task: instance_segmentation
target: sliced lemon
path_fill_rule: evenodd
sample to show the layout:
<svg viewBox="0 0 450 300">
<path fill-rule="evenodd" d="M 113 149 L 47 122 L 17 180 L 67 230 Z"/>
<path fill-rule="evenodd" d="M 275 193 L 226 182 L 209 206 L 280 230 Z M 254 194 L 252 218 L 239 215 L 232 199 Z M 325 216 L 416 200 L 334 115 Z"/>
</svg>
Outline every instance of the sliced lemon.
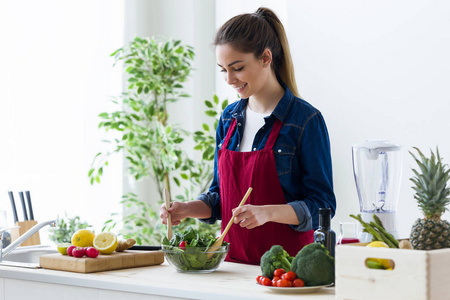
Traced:
<svg viewBox="0 0 450 300">
<path fill-rule="evenodd" d="M 118 242 L 117 237 L 114 233 L 110 232 L 105 232 L 99 234 L 95 236 L 93 243 L 93 246 L 102 254 L 110 254 L 116 250 Z"/>
<path fill-rule="evenodd" d="M 57 248 L 58 252 L 62 254 L 63 255 L 67 255 L 67 248 L 73 244 L 70 243 L 61 243 L 57 245 Z"/>
<path fill-rule="evenodd" d="M 71 240 L 73 245 L 79 247 L 86 247 L 93 246 L 93 242 L 95 235 L 92 231 L 85 229 L 80 229 L 73 234 Z"/>
</svg>

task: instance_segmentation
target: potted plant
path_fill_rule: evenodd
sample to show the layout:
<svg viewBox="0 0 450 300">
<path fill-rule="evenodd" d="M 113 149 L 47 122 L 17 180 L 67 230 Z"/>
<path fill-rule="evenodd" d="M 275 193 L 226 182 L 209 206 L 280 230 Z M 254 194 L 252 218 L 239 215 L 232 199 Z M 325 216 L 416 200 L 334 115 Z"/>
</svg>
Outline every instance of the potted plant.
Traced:
<svg viewBox="0 0 450 300">
<path fill-rule="evenodd" d="M 129 84 L 127 91 L 113 101 L 118 107 L 118 111 L 101 113 L 99 127 L 119 134 L 120 138 L 111 139 L 107 141 L 112 146 L 109 152 L 99 152 L 95 157 L 88 174 L 91 184 L 99 183 L 105 167 L 108 165 L 108 157 L 115 153 L 124 152 L 129 163 L 128 173 L 137 180 L 150 176 L 155 181 L 161 200 L 164 188 L 171 190 L 171 185 L 176 184 L 184 192 L 175 196 L 176 200 L 185 201 L 191 199 L 208 188 L 213 176 L 212 163 L 215 147 L 215 130 L 217 126 L 217 117 L 227 104 L 227 100 L 220 102 L 216 95 L 212 101 L 205 101 L 207 115 L 216 119 L 213 126 L 203 123 L 201 129 L 193 133 L 187 131 L 169 122 L 168 106 L 190 96 L 182 92 L 183 84 L 189 76 L 194 55 L 193 48 L 183 44 L 178 40 L 157 41 L 153 38 L 136 38 L 129 44 L 112 53 L 116 62 L 123 61 Z M 119 221 L 124 223 L 125 237 L 133 237 L 140 243 L 159 243 L 161 239 L 159 216 L 148 202 L 138 199 L 137 195 L 131 193 L 123 196 L 122 203 L 130 208 L 134 207 L 136 212 L 126 215 L 120 220 L 120 214 L 113 214 L 113 218 L 105 222 L 105 229 L 111 230 Z M 193 139 L 196 144 L 194 149 L 202 152 L 201 161 L 192 160 L 183 147 L 183 142 L 187 139 Z M 182 230 L 187 223 L 197 226 L 199 230 L 218 231 L 218 226 L 203 225 L 192 220 L 188 220 L 178 227 Z"/>
</svg>

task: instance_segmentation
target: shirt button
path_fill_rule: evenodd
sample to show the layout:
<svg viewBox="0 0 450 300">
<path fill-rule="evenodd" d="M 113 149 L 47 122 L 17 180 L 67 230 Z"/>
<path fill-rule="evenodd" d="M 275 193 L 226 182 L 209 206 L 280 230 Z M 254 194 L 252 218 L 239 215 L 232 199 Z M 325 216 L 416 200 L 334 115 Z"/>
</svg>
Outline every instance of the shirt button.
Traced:
<svg viewBox="0 0 450 300">
<path fill-rule="evenodd" d="M 238 123 L 238 126 L 241 126 L 241 123 Z"/>
<path fill-rule="evenodd" d="M 253 148 L 253 151 L 256 151 L 256 148 Z"/>
<path fill-rule="evenodd" d="M 281 153 L 283 151 L 280 149 L 278 149 L 278 153 Z"/>
</svg>

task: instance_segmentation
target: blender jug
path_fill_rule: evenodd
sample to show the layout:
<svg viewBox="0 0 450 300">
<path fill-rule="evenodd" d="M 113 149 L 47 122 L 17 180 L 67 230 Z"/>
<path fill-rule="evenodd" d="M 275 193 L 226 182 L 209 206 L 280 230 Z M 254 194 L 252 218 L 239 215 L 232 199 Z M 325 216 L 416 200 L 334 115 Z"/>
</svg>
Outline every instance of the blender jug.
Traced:
<svg viewBox="0 0 450 300">
<path fill-rule="evenodd" d="M 362 219 L 367 222 L 373 221 L 373 213 L 379 217 L 387 231 L 398 238 L 396 213 L 402 169 L 401 152 L 401 147 L 386 140 L 369 140 L 352 147 L 353 166 L 354 175 L 359 201 Z M 361 242 L 367 242 L 371 240 L 371 235 L 360 231 L 360 238 Z"/>
</svg>

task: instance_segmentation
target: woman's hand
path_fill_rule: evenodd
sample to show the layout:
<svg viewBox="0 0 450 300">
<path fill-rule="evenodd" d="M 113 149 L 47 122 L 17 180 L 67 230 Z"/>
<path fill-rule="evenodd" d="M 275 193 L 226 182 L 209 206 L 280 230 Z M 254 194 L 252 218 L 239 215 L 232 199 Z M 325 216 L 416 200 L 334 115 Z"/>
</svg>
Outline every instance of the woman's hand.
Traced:
<svg viewBox="0 0 450 300">
<path fill-rule="evenodd" d="M 262 225 L 269 221 L 270 215 L 269 217 L 268 211 L 265 206 L 244 205 L 240 207 L 233 209 L 234 223 L 246 228 L 251 229 Z"/>
<path fill-rule="evenodd" d="M 171 218 L 171 222 L 173 226 L 180 224 L 181 220 L 187 217 L 189 209 L 187 203 L 175 201 L 176 202 L 172 202 L 171 207 L 167 210 L 164 202 L 160 208 L 160 217 L 162 221 L 162 223 L 167 225 L 167 220 L 170 212 Z"/>
<path fill-rule="evenodd" d="M 163 203 L 160 208 L 160 217 L 163 224 L 167 224 L 167 219 L 170 213 L 171 217 L 172 225 L 178 225 L 184 219 L 188 217 L 191 218 L 198 218 L 205 219 L 211 217 L 211 210 L 206 203 L 200 200 L 194 200 L 186 202 L 177 202 L 179 201 L 172 202 L 171 206 L 167 211 L 165 204 Z"/>
<path fill-rule="evenodd" d="M 248 205 L 244 205 L 240 207 L 233 209 L 234 223 L 246 228 L 251 229 L 262 225 L 268 222 L 275 222 L 285 224 L 298 225 L 299 223 L 298 218 L 294 210 L 291 206 L 286 204 L 287 205 L 266 205 L 262 206 Z"/>
</svg>

